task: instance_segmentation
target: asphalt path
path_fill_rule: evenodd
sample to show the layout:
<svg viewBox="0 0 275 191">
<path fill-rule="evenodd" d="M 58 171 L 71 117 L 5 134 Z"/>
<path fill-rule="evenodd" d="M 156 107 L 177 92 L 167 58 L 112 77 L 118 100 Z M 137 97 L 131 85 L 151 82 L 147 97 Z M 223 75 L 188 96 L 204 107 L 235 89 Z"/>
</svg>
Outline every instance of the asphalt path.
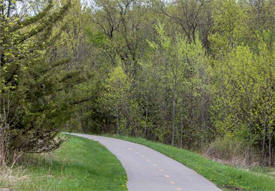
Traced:
<svg viewBox="0 0 275 191">
<path fill-rule="evenodd" d="M 84 134 L 72 134 L 74 135 L 90 139 L 97 141 L 103 145 L 119 159 L 125 170 L 127 174 L 128 179 L 127 186 L 129 191 L 221 191 L 217 186 L 208 180 L 191 169 L 172 159 L 160 153 L 145 146 L 117 139 L 99 136 L 88 135 Z"/>
</svg>

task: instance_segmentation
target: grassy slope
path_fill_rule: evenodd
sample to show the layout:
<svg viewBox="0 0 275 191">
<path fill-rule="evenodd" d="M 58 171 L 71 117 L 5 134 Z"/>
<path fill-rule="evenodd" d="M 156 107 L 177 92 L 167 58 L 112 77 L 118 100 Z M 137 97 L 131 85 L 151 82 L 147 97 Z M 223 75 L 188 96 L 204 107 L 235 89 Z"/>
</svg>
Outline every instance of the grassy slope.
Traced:
<svg viewBox="0 0 275 191">
<path fill-rule="evenodd" d="M 16 183 L 10 187 L 17 191 L 37 191 L 41 190 L 46 191 L 123 191 L 127 190 L 126 186 L 127 178 L 125 171 L 116 157 L 105 148 L 98 143 L 87 139 L 72 136 L 68 141 L 63 144 L 61 148 L 54 152 L 52 157 L 52 166 L 48 155 L 32 155 L 28 156 L 28 162 L 31 158 L 32 162 L 24 166 L 24 174 L 28 177 L 24 180 L 14 182 Z M 0 187 L 6 184 L 0 179 Z M 15 172 L 20 167 L 16 167 L 14 171 Z"/>
<path fill-rule="evenodd" d="M 246 170 L 218 163 L 205 158 L 198 154 L 192 152 L 167 145 L 146 140 L 141 138 L 137 138 L 120 136 L 112 136 L 114 137 L 133 142 L 145 145 L 168 156 L 189 167 L 193 169 L 205 177 L 213 182 L 217 185 L 224 190 L 236 190 L 263 191 L 275 191 L 275 178 L 270 177 L 266 175 L 260 173 L 250 172 Z"/>
<path fill-rule="evenodd" d="M 251 171 L 258 173 L 264 174 L 269 176 L 275 178 L 275 168 L 273 167 L 261 167 L 258 166 L 251 168 Z"/>
</svg>

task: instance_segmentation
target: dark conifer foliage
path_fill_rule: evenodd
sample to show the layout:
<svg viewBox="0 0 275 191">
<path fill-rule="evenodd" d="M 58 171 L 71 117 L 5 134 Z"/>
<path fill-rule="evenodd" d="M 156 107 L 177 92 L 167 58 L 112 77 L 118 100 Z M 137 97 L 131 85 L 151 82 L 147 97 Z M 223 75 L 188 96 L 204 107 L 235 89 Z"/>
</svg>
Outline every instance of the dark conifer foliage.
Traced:
<svg viewBox="0 0 275 191">
<path fill-rule="evenodd" d="M 70 98 L 68 94 L 75 85 L 83 82 L 84 76 L 80 76 L 80 72 L 72 70 L 66 70 L 66 64 L 70 62 L 69 57 L 51 59 L 49 51 L 60 35 L 62 28 L 57 26 L 62 20 L 71 6 L 71 1 L 67 1 L 63 6 L 54 8 L 53 1 L 49 0 L 41 12 L 33 16 L 25 15 L 19 15 L 14 12 L 16 4 L 20 1 L 0 1 L 0 54 L 1 60 L 0 77 L 1 81 L 0 86 L 0 132 L 0 163 L 3 164 L 16 158 L 23 152 L 47 152 L 57 148 L 61 144 L 62 140 L 55 140 L 56 135 L 70 117 L 75 103 L 80 100 Z M 54 28 L 57 32 L 53 33 Z"/>
</svg>

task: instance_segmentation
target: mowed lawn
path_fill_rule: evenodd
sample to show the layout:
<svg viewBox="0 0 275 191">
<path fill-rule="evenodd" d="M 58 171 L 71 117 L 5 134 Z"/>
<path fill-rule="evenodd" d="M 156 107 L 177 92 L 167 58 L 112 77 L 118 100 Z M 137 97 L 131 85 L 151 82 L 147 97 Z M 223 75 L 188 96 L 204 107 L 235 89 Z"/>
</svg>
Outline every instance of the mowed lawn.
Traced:
<svg viewBox="0 0 275 191">
<path fill-rule="evenodd" d="M 11 177 L 4 180 L 0 178 L 0 187 L 8 187 L 13 189 L 13 191 L 123 191 L 127 190 L 126 184 L 127 180 L 126 174 L 118 159 L 104 147 L 98 143 L 87 139 L 70 136 L 70 139 L 64 143 L 61 147 L 52 154 L 52 161 L 50 155 L 46 154 L 42 155 L 34 154 L 28 156 L 23 159 L 29 162 L 24 165 L 19 165 L 14 168 Z"/>
<path fill-rule="evenodd" d="M 168 145 L 163 144 L 146 140 L 146 139 L 130 137 L 120 136 L 110 136 L 116 138 L 117 138 L 136 143 L 142 144 L 162 153 L 194 170 L 205 177 L 210 180 L 214 183 L 220 188 L 225 191 L 231 191 L 235 190 L 240 191 L 275 191 L 275 176 L 269 176 L 263 173 L 259 173 L 240 168 L 235 167 L 228 165 L 226 165 L 212 161 L 198 154 L 193 152 Z"/>
</svg>

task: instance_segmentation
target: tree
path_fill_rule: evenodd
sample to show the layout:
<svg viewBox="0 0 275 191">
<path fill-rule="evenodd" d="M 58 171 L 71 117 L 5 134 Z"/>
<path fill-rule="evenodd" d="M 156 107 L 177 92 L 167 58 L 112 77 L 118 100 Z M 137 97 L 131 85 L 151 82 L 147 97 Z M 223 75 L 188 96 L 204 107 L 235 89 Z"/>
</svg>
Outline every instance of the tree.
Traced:
<svg viewBox="0 0 275 191">
<path fill-rule="evenodd" d="M 125 128 L 125 122 L 123 125 L 124 120 L 127 118 L 127 114 L 129 111 L 129 99 L 128 95 L 130 86 L 130 82 L 127 76 L 123 70 L 121 66 L 117 66 L 111 74 L 106 84 L 106 91 L 103 97 L 102 103 L 106 106 L 116 118 L 116 133 L 121 135 L 121 131 Z"/>
<path fill-rule="evenodd" d="M 67 71 L 63 66 L 68 62 L 68 58 L 64 58 L 56 61 L 51 60 L 46 50 L 51 47 L 61 32 L 52 33 L 53 28 L 63 17 L 71 6 L 70 0 L 61 7 L 54 8 L 52 0 L 48 2 L 41 11 L 33 16 L 29 15 L 19 15 L 15 13 L 16 8 L 15 4 L 21 1 L 1 1 L 0 22 L 1 66 L 0 71 L 1 75 L 0 104 L 2 109 L 0 113 L 1 140 L 0 151 L 1 166 L 10 161 L 15 160 L 24 152 L 46 152 L 55 149 L 63 142 L 54 138 L 60 131 L 64 123 L 69 119 L 71 111 L 74 105 L 79 103 L 79 101 L 70 97 L 68 93 L 75 85 L 85 81 L 85 76 L 81 76 L 78 71 Z"/>
<path fill-rule="evenodd" d="M 212 1 L 202 0 L 177 0 L 170 2 L 164 2 L 159 0 L 155 0 L 154 3 L 155 11 L 167 17 L 169 21 L 167 22 L 171 22 L 178 26 L 176 31 L 177 31 L 185 35 L 189 42 L 193 42 L 196 41 L 196 33 L 199 32 L 200 34 L 200 38 L 205 48 L 209 49 L 209 42 L 208 38 L 209 32 L 212 27 L 212 20 L 211 13 L 212 15 L 211 9 Z"/>
<path fill-rule="evenodd" d="M 210 43 L 210 48 L 212 52 L 212 55 L 216 57 L 222 56 L 237 46 L 246 41 L 249 36 L 248 33 L 249 32 L 247 24 L 248 19 L 246 9 L 242 8 L 240 4 L 232 0 L 226 1 L 216 1 L 214 5 L 216 7 L 213 12 L 213 33 L 209 35 Z"/>
<path fill-rule="evenodd" d="M 267 136 L 267 132 L 273 134 L 274 133 L 271 127 L 273 122 L 271 119 L 272 117 L 272 108 L 274 104 L 272 103 L 273 95 L 272 84 L 269 82 L 273 81 L 273 73 L 274 67 L 272 70 L 271 61 L 272 55 L 268 52 L 266 44 L 260 39 L 258 47 L 259 52 L 253 54 L 247 46 L 238 46 L 230 53 L 225 61 L 221 66 L 219 72 L 224 80 L 222 81 L 223 85 L 223 94 L 220 94 L 220 100 L 223 105 L 223 110 L 225 107 L 226 114 L 221 120 L 225 122 L 223 126 L 225 133 L 232 132 L 235 136 L 239 136 L 243 138 L 247 144 L 247 161 L 250 165 L 252 158 L 252 148 L 257 145 L 259 132 L 263 137 L 263 141 L 262 145 L 266 145 L 265 140 Z M 264 154 L 265 146 L 262 146 L 262 151 Z M 267 139 L 273 140 L 272 135 Z M 268 155 L 272 156 L 271 151 Z M 221 125 L 223 124 L 219 123 L 217 124 Z"/>
<path fill-rule="evenodd" d="M 176 127 L 178 123 L 184 119 L 186 114 L 182 108 L 187 108 L 186 112 L 191 114 L 193 120 L 195 120 L 195 113 L 192 111 L 194 106 L 190 106 L 189 104 L 196 100 L 200 93 L 198 87 L 201 86 L 202 80 L 204 78 L 203 73 L 205 69 L 203 65 L 205 64 L 203 47 L 198 39 L 191 44 L 188 39 L 181 35 L 179 35 L 174 39 L 166 35 L 164 28 L 164 25 L 159 24 L 156 28 L 158 38 L 156 42 L 149 42 L 154 51 L 153 63 L 155 64 L 158 69 L 159 75 L 165 89 L 165 100 L 170 100 L 164 104 L 167 104 L 166 109 L 167 114 L 172 116 L 168 118 L 171 119 L 171 144 L 174 145 L 177 128 Z M 190 100 L 185 98 L 190 96 Z M 189 126 L 189 128 L 194 128 L 193 126 Z M 180 127 L 183 128 L 183 123 Z M 180 136 L 182 134 L 182 129 L 181 130 Z M 171 107 L 171 113 L 169 110 Z"/>
</svg>

